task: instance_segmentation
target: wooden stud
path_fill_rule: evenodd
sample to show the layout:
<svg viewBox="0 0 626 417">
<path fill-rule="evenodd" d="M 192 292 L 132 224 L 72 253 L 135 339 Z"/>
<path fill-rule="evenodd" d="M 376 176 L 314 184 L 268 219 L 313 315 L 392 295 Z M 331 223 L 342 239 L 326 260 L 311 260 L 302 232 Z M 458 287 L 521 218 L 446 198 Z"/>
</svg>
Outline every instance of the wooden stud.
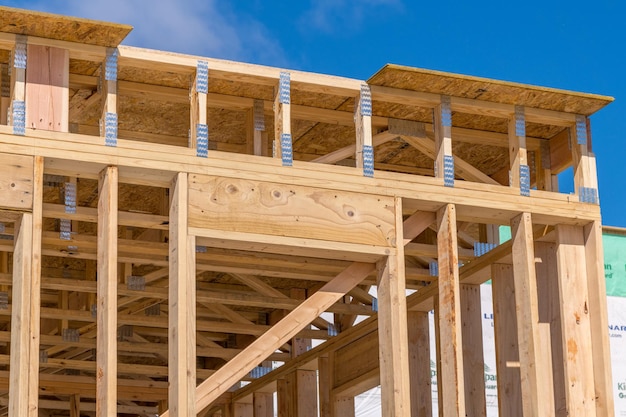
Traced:
<svg viewBox="0 0 626 417">
<path fill-rule="evenodd" d="M 408 326 L 409 369 L 411 392 L 411 417 L 432 417 L 432 404 L 430 356 L 429 327 L 428 312 L 416 312 L 411 311 L 407 312 Z"/>
<path fill-rule="evenodd" d="M 441 96 L 441 102 L 434 110 L 434 121 L 435 145 L 435 152 L 436 156 L 435 161 L 435 177 L 445 179 L 445 158 L 452 158 L 452 127 L 451 114 L 449 102 L 449 97 L 445 96 Z"/>
<path fill-rule="evenodd" d="M 334 412 L 333 417 L 355 417 L 355 410 L 354 397 L 341 397 L 334 399 L 333 404 Z"/>
<path fill-rule="evenodd" d="M 589 136 L 588 128 L 588 118 L 583 118 L 585 124 L 583 130 L 576 126 L 569 128 L 572 153 L 572 157 L 574 172 L 574 192 L 582 202 L 585 196 L 580 195 L 582 189 L 589 189 L 595 191 L 595 204 L 598 204 L 598 183 L 596 167 L 596 159 L 594 154 L 591 149 L 591 141 L 588 137 L 583 140 L 579 137 L 583 134 Z M 584 143 L 578 144 L 579 140 Z"/>
<path fill-rule="evenodd" d="M 437 315 L 439 344 L 437 353 L 438 369 L 438 390 L 440 410 L 445 417 L 460 417 L 465 416 L 465 392 L 463 378 L 463 361 L 461 315 L 456 224 L 456 209 L 454 205 L 448 203 L 437 212 L 438 274 L 438 306 Z"/>
<path fill-rule="evenodd" d="M 273 154 L 274 158 L 291 160 L 293 155 L 283 155 L 283 150 L 281 144 L 283 134 L 291 136 L 291 126 L 290 81 L 290 73 L 281 73 L 281 80 L 276 89 L 274 104 L 274 135 Z M 289 91 L 285 94 L 281 95 L 281 91 Z M 280 86 L 281 81 L 285 85 Z"/>
<path fill-rule="evenodd" d="M 171 188 L 169 256 L 170 263 L 169 288 L 169 330 L 168 334 L 169 350 L 169 380 L 170 386 L 168 400 L 172 417 L 187 417 L 195 414 L 196 358 L 196 343 L 192 343 L 195 339 L 196 332 L 195 243 L 195 237 L 187 235 L 188 194 L 187 173 L 179 173 L 176 177 Z"/>
<path fill-rule="evenodd" d="M 510 173 L 510 181 L 509 185 L 516 188 L 520 188 L 520 166 L 528 165 L 527 149 L 526 145 L 525 124 L 524 109 L 522 108 L 518 110 L 519 115 L 513 115 L 513 117 L 509 119 L 509 125 L 508 129 L 509 141 Z M 517 116 L 521 118 L 521 120 L 516 120 Z M 521 124 L 524 126 L 517 126 L 517 124 Z"/>
<path fill-rule="evenodd" d="M 26 104 L 26 127 L 30 128 L 56 131 L 61 132 L 68 132 L 69 128 L 69 51 L 65 49 L 31 44 L 27 46 L 27 55 L 28 69 L 26 76 L 25 96 Z"/>
<path fill-rule="evenodd" d="M 117 218 L 118 202 L 118 167 L 109 166 L 102 171 L 99 180 L 97 255 L 98 278 L 97 283 L 97 346 L 96 399 L 96 416 L 101 417 L 115 415 L 117 411 L 117 248 L 118 226 Z"/>
<path fill-rule="evenodd" d="M 109 129 L 114 125 L 113 139 L 117 141 L 118 118 L 117 111 L 117 72 L 108 73 L 106 70 L 107 64 L 104 63 L 101 70 L 101 85 L 102 107 L 102 112 L 100 122 L 100 135 L 105 137 L 105 143 L 107 143 L 106 137 L 107 135 L 107 114 L 114 118 L 114 123 L 109 119 Z M 117 50 L 114 48 L 107 48 L 107 60 L 112 60 L 117 61 Z M 115 68 L 118 66 L 115 63 Z M 111 135 L 110 130 L 108 135 Z M 107 144 L 112 145 L 112 143 Z"/>
<path fill-rule="evenodd" d="M 518 346 L 515 285 L 512 265 L 494 263 L 491 268 L 492 274 L 492 297 L 494 313 L 494 326 L 498 398 L 498 408 L 500 416 L 523 416 L 520 370 L 520 355 Z"/>
<path fill-rule="evenodd" d="M 462 284 L 460 288 L 461 317 L 462 325 L 463 355 L 463 366 L 466 406 L 466 411 L 468 415 L 477 416 L 486 416 L 486 405 L 483 348 L 482 320 L 480 285 Z"/>
<path fill-rule="evenodd" d="M 534 247 L 531 214 L 523 213 L 514 218 L 511 222 L 512 238 L 512 253 L 515 288 L 515 296 L 517 316 L 517 327 L 520 364 L 521 386 L 524 415 L 548 415 L 554 411 L 554 404 L 550 401 L 552 389 L 552 381 L 547 379 L 546 375 L 550 373 L 550 368 L 546 366 L 545 359 L 542 355 L 538 317 L 538 307 Z"/>
<path fill-rule="evenodd" d="M 606 285 L 604 277 L 604 258 L 602 242 L 602 224 L 598 221 L 590 223 L 584 227 L 585 251 L 587 270 L 588 296 L 592 343 L 594 371 L 596 412 L 598 416 L 614 415 L 614 405 L 611 374 L 609 337 L 607 332 L 602 329 L 608 328 L 608 322 L 606 300 Z"/>
<path fill-rule="evenodd" d="M 70 396 L 70 417 L 80 417 L 81 404 L 80 401 L 80 396 L 79 394 L 75 394 Z"/>
<path fill-rule="evenodd" d="M 561 312 L 562 338 L 564 354 L 567 410 L 567 416 L 596 416 L 594 368 L 588 289 L 586 257 L 584 243 L 584 236 L 582 227 L 576 226 L 556 225 L 557 243 L 557 258 Z"/>
<path fill-rule="evenodd" d="M 257 392 L 253 394 L 254 417 L 274 417 L 274 407 L 273 394 L 264 392 Z"/>
<path fill-rule="evenodd" d="M 191 88 L 190 97 L 190 136 L 189 147 L 196 149 L 198 145 L 198 125 L 207 125 L 207 93 L 204 89 L 203 84 L 205 80 L 200 80 L 200 87 L 199 84 L 199 78 L 203 78 L 202 74 L 198 74 L 199 70 L 198 69 Z"/>
<path fill-rule="evenodd" d="M 371 94 L 369 86 L 363 84 L 359 95 L 355 100 L 355 113 L 354 117 L 356 134 L 356 150 L 355 155 L 356 167 L 363 169 L 364 175 L 369 176 L 373 175 L 374 160 L 364 160 L 373 156 L 372 121 L 372 111 Z"/>
<path fill-rule="evenodd" d="M 318 381 L 319 403 L 319 413 L 320 417 L 331 417 L 331 405 L 330 401 L 332 385 L 332 371 L 330 361 L 328 355 L 322 355 L 318 357 Z"/>
<path fill-rule="evenodd" d="M 378 306 L 379 328 L 379 346 L 381 393 L 381 405 L 383 415 L 404 416 L 409 416 L 411 408 L 410 400 L 409 375 L 408 338 L 405 285 L 404 244 L 402 214 L 402 198 L 395 198 L 396 225 L 396 251 L 378 263 Z"/>
</svg>

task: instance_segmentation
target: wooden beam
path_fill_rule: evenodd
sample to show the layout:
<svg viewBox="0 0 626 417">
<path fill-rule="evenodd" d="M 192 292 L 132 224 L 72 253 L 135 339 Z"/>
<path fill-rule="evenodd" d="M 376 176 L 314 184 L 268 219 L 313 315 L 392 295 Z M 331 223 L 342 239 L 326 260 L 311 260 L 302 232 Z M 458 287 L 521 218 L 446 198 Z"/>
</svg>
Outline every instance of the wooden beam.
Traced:
<svg viewBox="0 0 626 417">
<path fill-rule="evenodd" d="M 614 415 L 613 387 L 611 374 L 609 337 L 607 332 L 602 329 L 607 329 L 608 323 L 606 300 L 606 285 L 604 277 L 604 258 L 602 242 L 602 224 L 597 220 L 584 227 L 585 251 L 587 270 L 587 276 L 589 305 L 594 371 L 596 412 L 598 416 L 609 415 Z"/>
<path fill-rule="evenodd" d="M 438 393 L 440 414 L 447 417 L 465 417 L 465 393 L 463 377 L 463 364 L 460 291 L 459 282 L 457 235 L 456 230 L 456 207 L 450 204 L 441 208 L 437 213 L 438 272 L 438 310 L 437 315 L 439 344 L 437 353 L 438 367 Z"/>
<path fill-rule="evenodd" d="M 102 171 L 99 182 L 98 217 L 98 239 L 97 322 L 97 361 L 96 384 L 97 395 L 96 399 L 97 407 L 96 416 L 101 417 L 113 415 L 117 412 L 117 268 L 117 248 L 118 226 L 117 218 L 118 204 L 118 167 L 109 166 Z"/>
<path fill-rule="evenodd" d="M 557 258 L 561 312 L 562 336 L 564 355 L 566 390 L 567 414 L 572 417 L 585 416 L 596 416 L 594 366 L 588 291 L 587 270 L 584 242 L 584 236 L 582 227 L 557 225 L 556 229 L 557 249 Z"/>
<path fill-rule="evenodd" d="M 386 258 L 378 262 L 378 289 L 379 345 L 381 400 L 382 414 L 388 416 L 410 416 L 411 405 L 410 398 L 409 364 L 405 285 L 404 244 L 402 214 L 402 198 L 395 198 L 396 234 L 395 241 L 398 242 L 395 251 Z"/>
<path fill-rule="evenodd" d="M 494 263 L 491 268 L 492 272 L 492 297 L 494 312 L 494 327 L 498 400 L 498 409 L 501 416 L 523 416 L 520 370 L 520 353 L 518 345 L 514 273 L 511 265 Z"/>
<path fill-rule="evenodd" d="M 411 417 L 432 417 L 432 396 L 430 358 L 429 321 L 427 312 L 416 312 L 410 311 L 407 313 L 408 323 L 409 371 L 411 388 L 410 392 L 411 398 Z"/>
<path fill-rule="evenodd" d="M 186 173 L 179 173 L 171 187 L 169 250 L 170 273 L 169 278 L 169 302 L 168 359 L 170 388 L 168 398 L 168 402 L 172 417 L 187 417 L 194 414 L 196 375 L 196 343 L 189 343 L 195 339 L 196 331 L 196 318 L 195 237 L 188 235 L 187 229 L 188 213 L 188 182 Z"/>
</svg>

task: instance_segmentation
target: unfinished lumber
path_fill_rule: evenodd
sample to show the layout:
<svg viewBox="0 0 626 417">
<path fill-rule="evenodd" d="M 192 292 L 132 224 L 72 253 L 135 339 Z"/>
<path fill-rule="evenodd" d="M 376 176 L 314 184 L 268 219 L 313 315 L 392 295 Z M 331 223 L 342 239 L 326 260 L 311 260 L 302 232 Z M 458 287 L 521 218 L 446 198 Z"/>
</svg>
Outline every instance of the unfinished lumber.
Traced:
<svg viewBox="0 0 626 417">
<path fill-rule="evenodd" d="M 435 153 L 435 177 L 442 179 L 444 186 L 453 187 L 455 175 L 454 170 L 454 159 L 452 155 L 452 115 L 450 105 L 450 96 L 441 95 L 440 104 L 435 107 L 434 112 Z"/>
<path fill-rule="evenodd" d="M 529 195 L 530 185 L 530 172 L 528 162 L 528 155 L 526 143 L 526 127 L 525 108 L 521 106 L 516 106 L 514 114 L 510 117 L 508 130 L 509 138 L 510 179 L 510 186 L 520 189 L 520 195 Z"/>
<path fill-rule="evenodd" d="M 117 242 L 118 234 L 117 230 L 118 192 L 118 167 L 108 166 L 101 172 L 98 187 L 99 192 L 98 201 L 98 249 L 97 266 L 98 270 L 97 291 L 97 332 L 96 413 L 97 417 L 101 417 L 113 415 L 117 412 L 117 274 Z"/>
<path fill-rule="evenodd" d="M 169 388 L 168 401 L 170 412 L 173 417 L 189 416 L 194 414 L 196 377 L 196 343 L 188 343 L 196 336 L 196 293 L 195 252 L 195 237 L 189 235 L 187 231 L 188 213 L 188 182 L 186 173 L 179 173 L 172 184 L 170 191 L 171 198 L 170 207 L 169 260 L 170 264 L 169 283 L 169 315 L 168 344 Z"/>
<path fill-rule="evenodd" d="M 484 373 L 485 369 L 483 353 L 483 340 L 480 285 L 460 284 L 460 291 L 461 323 L 462 332 L 463 350 L 463 367 L 466 407 L 466 411 L 468 415 L 479 416 L 486 416 L 485 379 Z"/>
<path fill-rule="evenodd" d="M 410 391 L 411 417 L 432 417 L 432 396 L 430 358 L 429 323 L 427 312 L 418 312 L 410 311 L 407 313 L 408 327 L 408 343 L 409 359 Z"/>
<path fill-rule="evenodd" d="M 207 119 L 207 103 L 208 83 L 209 73 L 208 62 L 199 59 L 197 66 L 195 77 L 191 87 L 190 98 L 190 136 L 189 147 L 196 150 L 196 156 L 203 157 L 208 157 L 209 137 Z"/>
<path fill-rule="evenodd" d="M 291 126 L 291 73 L 286 71 L 281 71 L 278 78 L 278 83 L 275 90 L 274 109 L 274 130 L 273 157 L 281 160 L 283 166 L 291 166 L 293 163 L 293 150 Z"/>
<path fill-rule="evenodd" d="M 374 175 L 374 152 L 372 136 L 372 109 L 371 92 L 370 87 L 366 84 L 362 84 L 360 93 L 356 100 L 354 120 L 356 133 L 356 149 L 355 156 L 356 166 L 362 169 L 364 176 L 371 177 Z"/>
</svg>

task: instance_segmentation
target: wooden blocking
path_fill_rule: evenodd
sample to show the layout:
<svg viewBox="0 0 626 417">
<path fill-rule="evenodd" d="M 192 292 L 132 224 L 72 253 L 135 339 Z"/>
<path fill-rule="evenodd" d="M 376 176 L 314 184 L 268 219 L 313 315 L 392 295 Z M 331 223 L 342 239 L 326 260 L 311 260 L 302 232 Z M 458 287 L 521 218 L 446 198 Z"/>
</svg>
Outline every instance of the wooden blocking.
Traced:
<svg viewBox="0 0 626 417">
<path fill-rule="evenodd" d="M 462 284 L 460 288 L 462 332 L 463 348 L 463 365 L 466 406 L 466 411 L 468 415 L 477 416 L 486 416 L 486 407 L 482 327 L 480 285 Z"/>
<path fill-rule="evenodd" d="M 541 353 L 538 312 L 537 290 L 534 247 L 531 214 L 523 213 L 511 220 L 512 242 L 512 254 L 514 277 L 518 340 L 520 356 L 520 372 L 522 384 L 522 391 L 524 415 L 548 415 L 553 412 L 554 406 L 550 399 L 552 390 L 551 381 L 547 376 L 552 372 Z"/>
<path fill-rule="evenodd" d="M 318 417 L 317 400 L 317 373 L 313 370 L 295 370 L 287 375 L 283 380 L 279 380 L 277 395 L 278 395 L 278 416 L 285 417 Z"/>
<path fill-rule="evenodd" d="M 409 311 L 407 315 L 408 323 L 408 342 L 411 406 L 411 417 L 432 417 L 431 369 L 430 362 L 429 321 L 427 312 L 419 312 Z"/>
<path fill-rule="evenodd" d="M 523 411 L 520 372 L 520 362 L 517 331 L 514 276 L 512 266 L 504 264 L 492 264 L 492 296 L 494 312 L 494 328 L 496 357 L 498 400 L 498 409 L 501 416 L 523 416 Z"/>
<path fill-rule="evenodd" d="M 0 207 L 12 209 L 32 210 L 33 206 L 33 188 L 34 180 L 33 176 L 34 160 L 33 156 L 25 156 L 0 153 L 0 189 L 3 191 L 0 194 Z"/>
<path fill-rule="evenodd" d="M 178 173 L 171 187 L 171 197 L 169 223 L 169 318 L 168 343 L 169 389 L 168 401 L 172 417 L 188 416 L 194 413 L 195 405 L 196 370 L 196 346 L 195 339 L 196 331 L 195 238 L 187 234 L 188 194 L 187 173 Z"/>
<path fill-rule="evenodd" d="M 99 180 L 97 255 L 98 270 L 97 289 L 97 361 L 96 384 L 96 416 L 108 416 L 117 414 L 117 284 L 118 192 L 118 167 L 108 166 L 101 172 Z"/>
<path fill-rule="evenodd" d="M 606 285 L 604 277 L 604 257 L 602 243 L 602 224 L 598 221 L 594 221 L 584 227 L 585 251 L 587 266 L 587 279 L 592 342 L 595 386 L 596 410 L 598 416 L 609 415 L 614 415 L 614 407 L 610 359 L 611 359 L 608 333 L 604 330 L 608 325 L 606 298 Z"/>
<path fill-rule="evenodd" d="M 348 192 L 337 192 L 309 187 L 199 175 L 194 174 L 189 177 L 189 227 L 209 228 L 227 231 L 242 232 L 316 239 L 349 243 L 356 243 L 381 246 L 394 246 L 394 201 L 392 197 L 373 196 Z"/>
<path fill-rule="evenodd" d="M 586 259 L 583 228 L 578 226 L 557 225 L 557 258 L 561 312 L 562 338 L 564 353 L 567 411 L 568 416 L 596 416 L 593 358 L 593 348 L 591 332 L 591 322 L 589 312 L 589 303 Z"/>
<path fill-rule="evenodd" d="M 439 340 L 437 356 L 438 360 L 438 387 L 440 410 L 444 416 L 459 417 L 465 416 L 465 393 L 463 377 L 462 335 L 458 259 L 456 216 L 456 207 L 449 203 L 437 211 L 437 219 L 438 271 L 439 269 L 437 304 L 437 331 Z"/>
<path fill-rule="evenodd" d="M 25 97 L 26 105 L 26 127 L 36 129 L 63 132 L 68 132 L 69 126 L 69 50 L 46 46 L 28 44 L 27 49 L 27 57 L 28 67 L 26 73 Z"/>
</svg>

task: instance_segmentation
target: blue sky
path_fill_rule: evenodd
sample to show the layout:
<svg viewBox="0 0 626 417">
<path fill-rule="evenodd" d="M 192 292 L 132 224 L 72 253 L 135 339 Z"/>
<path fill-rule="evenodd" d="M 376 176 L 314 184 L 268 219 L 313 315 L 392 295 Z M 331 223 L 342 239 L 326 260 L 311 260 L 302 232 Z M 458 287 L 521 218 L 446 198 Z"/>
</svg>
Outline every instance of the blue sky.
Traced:
<svg viewBox="0 0 626 417">
<path fill-rule="evenodd" d="M 597 157 L 604 224 L 626 227 L 626 185 L 626 30 L 624 26 L 626 3 L 618 0 L 570 1 L 536 1 L 512 2 L 496 1 L 326 0 L 279 1 L 275 0 L 116 0 L 98 1 L 76 0 L 2 1 L 6 5 L 129 24 L 135 26 L 125 44 L 366 79 L 386 63 L 392 63 L 613 96 L 616 101 L 592 117 L 594 151 Z"/>
</svg>

